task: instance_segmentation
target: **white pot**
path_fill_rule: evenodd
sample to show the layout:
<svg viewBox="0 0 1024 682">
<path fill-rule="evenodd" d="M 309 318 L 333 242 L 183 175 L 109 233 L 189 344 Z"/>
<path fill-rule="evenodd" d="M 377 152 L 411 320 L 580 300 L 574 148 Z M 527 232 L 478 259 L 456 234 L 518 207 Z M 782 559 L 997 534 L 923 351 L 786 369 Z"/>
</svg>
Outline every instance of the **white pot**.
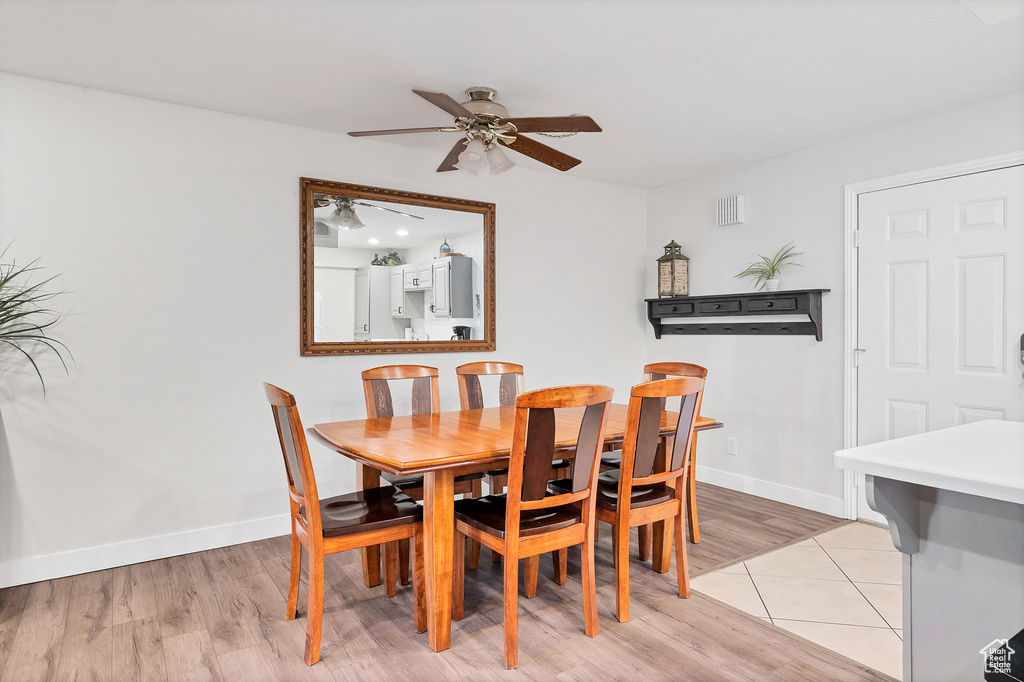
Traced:
<svg viewBox="0 0 1024 682">
<path fill-rule="evenodd" d="M 765 281 L 765 290 L 773 292 L 778 290 L 780 279 L 769 279 Z"/>
</svg>

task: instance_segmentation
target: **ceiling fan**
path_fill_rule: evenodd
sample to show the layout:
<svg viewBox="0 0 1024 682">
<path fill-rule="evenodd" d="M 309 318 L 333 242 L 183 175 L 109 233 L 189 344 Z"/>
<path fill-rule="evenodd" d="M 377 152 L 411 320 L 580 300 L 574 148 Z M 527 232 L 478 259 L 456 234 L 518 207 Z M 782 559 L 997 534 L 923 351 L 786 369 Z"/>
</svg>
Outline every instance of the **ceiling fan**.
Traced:
<svg viewBox="0 0 1024 682">
<path fill-rule="evenodd" d="M 321 221 L 330 227 L 343 230 L 358 229 L 366 226 L 356 216 L 353 206 L 357 205 L 369 207 L 398 214 L 415 219 L 424 219 L 423 217 L 384 207 L 344 197 L 318 194 L 314 198 L 314 207 L 319 208 L 327 207 L 333 204 L 336 208 L 331 214 Z"/>
<path fill-rule="evenodd" d="M 509 117 L 507 109 L 496 101 L 497 92 L 491 88 L 479 86 L 467 89 L 468 102 L 459 103 L 447 94 L 413 90 L 418 95 L 455 117 L 454 126 L 361 131 L 349 132 L 350 137 L 428 132 L 455 132 L 463 133 L 438 168 L 438 172 L 460 169 L 476 172 L 490 165 L 492 174 L 506 170 L 513 165 L 499 149 L 504 146 L 565 172 L 582 161 L 527 137 L 522 133 L 537 133 L 543 135 L 554 133 L 565 133 L 567 137 L 580 132 L 601 132 L 601 128 L 588 116 L 576 115 L 553 117 Z"/>
</svg>

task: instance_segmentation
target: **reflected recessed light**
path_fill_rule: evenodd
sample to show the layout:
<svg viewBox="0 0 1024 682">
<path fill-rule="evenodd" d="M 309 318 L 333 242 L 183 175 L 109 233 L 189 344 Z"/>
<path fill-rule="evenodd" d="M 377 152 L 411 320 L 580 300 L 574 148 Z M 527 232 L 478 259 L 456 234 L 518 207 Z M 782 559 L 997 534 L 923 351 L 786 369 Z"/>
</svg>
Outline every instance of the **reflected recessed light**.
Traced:
<svg viewBox="0 0 1024 682">
<path fill-rule="evenodd" d="M 368 243 L 375 245 L 380 243 L 379 239 L 375 238 L 370 238 L 369 240 L 368 238 Z"/>
<path fill-rule="evenodd" d="M 400 229 L 395 232 L 399 236 L 406 236 L 409 234 L 408 230 L 404 229 Z"/>
</svg>

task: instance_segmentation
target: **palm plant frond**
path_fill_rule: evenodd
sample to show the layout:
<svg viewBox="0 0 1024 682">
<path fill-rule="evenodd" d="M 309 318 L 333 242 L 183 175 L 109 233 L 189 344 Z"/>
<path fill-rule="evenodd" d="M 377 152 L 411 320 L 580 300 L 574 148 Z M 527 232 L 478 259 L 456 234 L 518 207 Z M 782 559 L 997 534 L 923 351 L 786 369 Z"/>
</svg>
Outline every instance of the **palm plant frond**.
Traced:
<svg viewBox="0 0 1024 682">
<path fill-rule="evenodd" d="M 749 264 L 744 270 L 737 274 L 734 278 L 755 278 L 754 287 L 760 289 L 764 282 L 771 279 L 776 279 L 783 268 L 791 266 L 802 266 L 793 260 L 798 256 L 803 255 L 803 252 L 795 252 L 795 244 L 792 242 L 781 248 L 771 257 L 759 255 L 760 260 Z"/>
<path fill-rule="evenodd" d="M 0 262 L 0 344 L 12 348 L 27 359 L 40 380 L 45 395 L 46 387 L 43 373 L 34 355 L 39 350 L 50 351 L 56 355 L 67 373 L 68 367 L 65 357 L 72 358 L 70 351 L 64 343 L 50 336 L 49 329 L 61 319 L 61 314 L 44 304 L 65 292 L 48 290 L 47 286 L 55 280 L 56 275 L 34 283 L 29 281 L 35 272 L 42 270 L 37 259 L 24 266 L 13 262 Z M 6 247 L 0 254 L 0 260 L 6 255 Z"/>
</svg>

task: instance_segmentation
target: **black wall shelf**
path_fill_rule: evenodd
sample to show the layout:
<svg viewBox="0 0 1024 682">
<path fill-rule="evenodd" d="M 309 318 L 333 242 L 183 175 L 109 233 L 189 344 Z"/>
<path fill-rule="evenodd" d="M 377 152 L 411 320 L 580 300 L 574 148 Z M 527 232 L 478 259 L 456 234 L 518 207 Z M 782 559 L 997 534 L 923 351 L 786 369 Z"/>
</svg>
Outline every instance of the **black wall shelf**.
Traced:
<svg viewBox="0 0 1024 682">
<path fill-rule="evenodd" d="M 704 296 L 693 296 L 646 299 L 648 318 L 654 329 L 655 337 L 660 339 L 664 335 L 814 335 L 818 342 L 822 340 L 822 317 L 821 296 L 830 289 L 813 289 Z M 686 322 L 685 318 L 699 318 L 735 316 L 798 315 L 807 314 L 809 321 L 791 322 L 727 322 Z"/>
</svg>

